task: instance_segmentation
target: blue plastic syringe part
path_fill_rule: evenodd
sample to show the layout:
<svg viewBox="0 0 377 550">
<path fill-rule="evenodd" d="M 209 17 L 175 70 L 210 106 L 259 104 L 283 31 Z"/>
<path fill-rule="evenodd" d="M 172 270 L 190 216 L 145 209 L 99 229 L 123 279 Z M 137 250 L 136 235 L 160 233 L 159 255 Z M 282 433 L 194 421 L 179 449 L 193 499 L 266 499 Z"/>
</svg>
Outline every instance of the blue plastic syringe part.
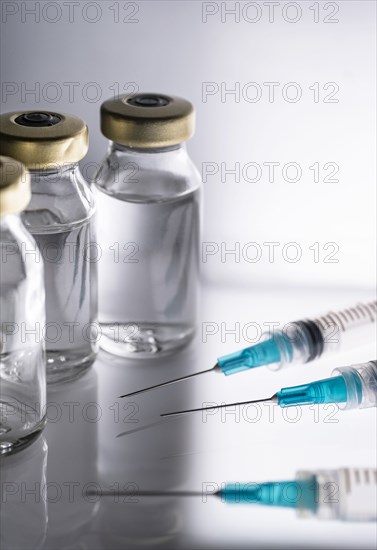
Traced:
<svg viewBox="0 0 377 550">
<path fill-rule="evenodd" d="M 377 521 L 377 470 L 372 468 L 341 468 L 335 469 L 308 471 L 300 470 L 296 475 L 296 479 L 291 481 L 281 481 L 262 483 L 239 483 L 225 484 L 214 494 L 221 498 L 222 502 L 233 504 L 256 504 L 275 507 L 294 508 L 300 517 L 316 517 L 320 519 L 334 519 L 346 521 Z"/>
<path fill-rule="evenodd" d="M 370 302 L 337 312 L 331 312 L 321 317 L 312 320 L 306 319 L 287 324 L 284 329 L 274 331 L 272 335 L 266 333 L 262 335 L 262 342 L 228 355 L 220 357 L 217 362 L 217 368 L 226 375 L 232 374 L 262 366 L 267 366 L 274 370 L 296 363 L 306 363 L 318 358 L 329 351 L 338 349 L 351 334 L 358 338 L 354 343 L 356 346 L 369 341 L 374 334 L 376 329 L 377 307 L 376 302 Z"/>
<path fill-rule="evenodd" d="M 170 416 L 206 410 L 271 401 L 282 407 L 315 404 L 337 403 L 340 409 L 348 409 L 373 407 L 377 406 L 377 361 L 371 361 L 366 363 L 334 369 L 332 377 L 297 386 L 283 388 L 270 398 L 232 403 L 161 414 L 161 416 Z"/>
<path fill-rule="evenodd" d="M 229 483 L 224 485 L 216 494 L 223 502 L 231 504 L 259 504 L 268 506 L 292 508 L 303 508 L 315 512 L 317 505 L 317 495 L 318 491 L 315 476 L 311 479 L 307 479 L 290 481 L 283 481 L 259 483 Z"/>
<path fill-rule="evenodd" d="M 120 396 L 120 398 L 133 396 L 141 393 L 189 379 L 208 372 L 219 372 L 229 375 L 263 366 L 276 370 L 292 364 L 306 363 L 318 358 L 329 351 L 339 349 L 351 334 L 354 338 L 353 346 L 357 346 L 372 339 L 376 330 L 377 310 L 377 302 L 370 302 L 336 312 L 332 312 L 312 320 L 308 319 L 298 321 L 285 325 L 284 330 L 275 330 L 272 335 L 267 333 L 262 335 L 262 340 L 258 343 L 231 354 L 220 357 L 214 367 L 190 374 L 129 393 Z"/>
<path fill-rule="evenodd" d="M 223 374 L 230 375 L 250 369 L 262 366 L 269 366 L 271 367 L 282 364 L 282 362 L 292 362 L 294 354 L 294 343 L 285 335 L 281 331 L 275 332 L 274 336 L 263 341 L 253 346 L 248 347 L 228 355 L 218 358 L 217 365 Z"/>
<path fill-rule="evenodd" d="M 274 507 L 294 508 L 299 516 L 307 517 L 315 516 L 321 519 L 338 519 L 348 521 L 375 521 L 377 517 L 377 470 L 372 468 L 342 468 L 335 470 L 322 470 L 308 471 L 302 470 L 296 473 L 296 480 L 259 483 L 232 483 L 222 484 L 220 489 L 211 482 L 209 491 L 207 482 L 202 484 L 202 491 L 193 490 L 141 490 L 135 491 L 114 489 L 108 490 L 102 489 L 98 495 L 98 489 L 88 488 L 87 496 L 113 497 L 128 496 L 135 498 L 142 497 L 198 497 L 205 498 L 214 496 L 220 498 L 222 502 L 233 504 L 257 504 Z"/>
<path fill-rule="evenodd" d="M 345 367 L 341 367 L 334 370 L 332 377 L 307 384 L 286 388 L 282 388 L 276 395 L 278 404 L 282 407 L 298 405 L 316 404 L 337 403 L 341 409 L 359 409 L 377 406 L 377 361 L 371 361 L 366 363 Z"/>
</svg>

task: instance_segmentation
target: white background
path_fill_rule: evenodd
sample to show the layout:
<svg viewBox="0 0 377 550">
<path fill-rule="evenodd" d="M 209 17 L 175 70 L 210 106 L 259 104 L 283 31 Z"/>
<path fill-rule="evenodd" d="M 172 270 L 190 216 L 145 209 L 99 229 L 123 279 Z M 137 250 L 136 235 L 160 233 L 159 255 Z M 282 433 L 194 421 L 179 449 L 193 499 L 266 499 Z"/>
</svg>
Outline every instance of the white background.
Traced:
<svg viewBox="0 0 377 550">
<path fill-rule="evenodd" d="M 195 104 L 197 111 L 197 132 L 188 146 L 190 153 L 201 172 L 204 163 L 217 163 L 220 172 L 206 178 L 203 242 L 212 242 L 219 251 L 203 264 L 204 274 L 211 283 L 297 285 L 374 287 L 376 259 L 375 168 L 375 1 L 307 2 L 281 2 L 274 8 L 268 3 L 179 1 L 129 3 L 125 2 L 35 2 L 24 2 L 2 2 L 3 20 L 1 71 L 3 83 L 3 111 L 38 108 L 67 111 L 83 117 L 89 125 L 91 140 L 86 162 L 99 163 L 106 151 L 106 140 L 99 131 L 99 108 L 101 102 L 118 91 L 156 91 L 184 96 Z M 259 182 L 245 181 L 241 168 L 252 161 L 263 169 Z M 302 171 L 301 179 L 295 183 L 285 181 L 282 167 L 289 162 L 297 163 Z M 333 171 L 322 169 L 327 162 L 338 164 L 337 182 L 324 183 L 322 179 Z M 241 176 L 238 184 L 232 175 L 221 174 L 221 162 L 228 170 L 240 162 Z M 266 162 L 279 162 L 273 183 L 269 183 Z M 250 263 L 257 250 L 244 248 L 249 242 L 256 242 L 262 255 L 259 261 Z M 250 102 L 257 90 L 246 85 L 251 82 L 257 83 L 263 93 L 257 102 Z M 265 242 L 277 242 L 271 263 Z M 321 167 L 320 182 L 314 183 L 313 163 Z M 221 256 L 221 250 L 240 249 L 239 258 L 229 255 Z M 203 91 L 208 85 L 219 91 L 203 100 Z M 267 82 L 277 83 L 271 104 Z M 314 251 L 309 248 L 317 241 L 320 253 L 314 262 Z M 283 98 L 295 98 L 296 89 L 303 94 L 296 103 Z M 319 92 L 317 102 L 311 88 L 317 81 Z M 92 163 L 84 173 L 90 177 L 94 171 Z M 245 178 L 256 178 L 256 172 L 250 169 Z M 239 94 L 224 93 L 239 86 Z M 290 242 L 297 243 L 296 248 L 283 249 Z M 296 264 L 287 260 L 301 254 Z M 296 83 L 294 88 L 283 88 L 289 82 Z M 325 96 L 337 103 L 324 103 Z M 235 8 L 236 14 L 225 12 Z M 295 178 L 292 170 L 287 178 Z"/>
</svg>

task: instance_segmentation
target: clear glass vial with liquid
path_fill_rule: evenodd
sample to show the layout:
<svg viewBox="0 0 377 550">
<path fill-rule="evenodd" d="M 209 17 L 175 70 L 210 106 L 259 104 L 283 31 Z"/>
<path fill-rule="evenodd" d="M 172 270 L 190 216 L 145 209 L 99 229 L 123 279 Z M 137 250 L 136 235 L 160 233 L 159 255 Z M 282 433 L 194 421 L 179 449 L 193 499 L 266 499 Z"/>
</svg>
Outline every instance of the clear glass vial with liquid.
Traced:
<svg viewBox="0 0 377 550">
<path fill-rule="evenodd" d="M 24 224 L 36 240 L 44 264 L 46 299 L 46 323 L 45 334 L 47 361 L 47 383 L 54 383 L 73 379 L 82 374 L 94 361 L 97 351 L 98 329 L 96 325 L 97 317 L 97 252 L 94 237 L 93 217 L 95 210 L 94 196 L 89 186 L 82 177 L 78 163 L 86 154 L 88 147 L 88 130 L 86 124 L 78 117 L 62 113 L 25 111 L 2 114 L 0 137 L 2 148 L 30 168 L 32 197 L 23 214 Z"/>
<path fill-rule="evenodd" d="M 46 385 L 43 328 L 45 321 L 45 299 L 43 269 L 43 263 L 39 261 L 35 252 L 37 245 L 22 223 L 20 213 L 27 205 L 30 199 L 30 181 L 29 176 L 23 165 L 8 157 L 0 156 L 0 163 L 0 331 L 0 455 L 10 453 L 21 448 L 32 441 L 45 425 Z"/>
<path fill-rule="evenodd" d="M 194 133 L 194 109 L 190 102 L 178 97 L 147 93 L 118 96 L 103 103 L 101 107 L 101 131 L 110 141 L 108 152 L 96 175 L 95 184 L 98 190 L 98 237 L 102 254 L 99 264 L 99 319 L 101 326 L 101 348 L 120 356 L 146 357 L 172 351 L 187 344 L 195 333 L 198 282 L 201 182 L 199 174 L 187 153 L 185 143 Z"/>
</svg>

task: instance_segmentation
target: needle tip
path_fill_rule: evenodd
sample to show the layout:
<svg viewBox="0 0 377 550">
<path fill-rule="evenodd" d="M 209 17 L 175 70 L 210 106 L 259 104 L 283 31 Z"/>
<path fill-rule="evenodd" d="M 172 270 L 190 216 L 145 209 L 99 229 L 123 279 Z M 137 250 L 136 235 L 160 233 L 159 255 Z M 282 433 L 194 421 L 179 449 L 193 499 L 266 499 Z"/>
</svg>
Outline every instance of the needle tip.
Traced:
<svg viewBox="0 0 377 550">
<path fill-rule="evenodd" d="M 183 376 L 179 378 L 158 384 L 136 391 L 121 396 L 118 398 L 123 398 L 132 396 L 144 393 L 149 391 L 155 389 L 171 385 L 181 381 L 189 379 L 205 373 L 213 371 L 220 370 L 220 368 L 216 363 L 215 367 Z"/>
<path fill-rule="evenodd" d="M 119 399 L 124 398 L 130 397 L 133 396 L 147 392 L 151 389 L 154 389 L 152 388 L 144 388 L 146 389 L 139 390 L 126 394 L 119 396 Z"/>
<path fill-rule="evenodd" d="M 188 413 L 194 412 L 195 411 L 188 410 L 186 411 L 177 411 L 166 413 L 164 413 L 160 414 L 160 417 L 166 417 L 179 416 L 183 416 L 187 414 Z"/>
</svg>

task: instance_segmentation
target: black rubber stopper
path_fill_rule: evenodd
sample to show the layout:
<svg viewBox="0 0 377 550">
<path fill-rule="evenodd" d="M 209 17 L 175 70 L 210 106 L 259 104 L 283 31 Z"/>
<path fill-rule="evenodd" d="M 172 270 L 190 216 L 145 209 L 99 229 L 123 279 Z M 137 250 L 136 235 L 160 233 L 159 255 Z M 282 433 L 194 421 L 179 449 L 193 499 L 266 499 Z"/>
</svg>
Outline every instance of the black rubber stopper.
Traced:
<svg viewBox="0 0 377 550">
<path fill-rule="evenodd" d="M 126 101 L 131 105 L 142 107 L 160 107 L 168 105 L 170 102 L 168 98 L 161 96 L 150 94 L 141 94 L 132 97 Z"/>
<path fill-rule="evenodd" d="M 299 327 L 305 331 L 309 338 L 310 342 L 310 353 L 307 362 L 312 361 L 312 360 L 321 356 L 324 349 L 324 340 L 321 332 L 318 326 L 313 321 L 310 320 L 298 321 L 293 324 L 300 326 Z"/>
<path fill-rule="evenodd" d="M 15 119 L 15 122 L 23 126 L 36 127 L 45 127 L 52 126 L 60 122 L 61 118 L 57 115 L 49 113 L 41 112 L 34 112 L 30 113 L 26 113 L 21 115 Z"/>
</svg>

